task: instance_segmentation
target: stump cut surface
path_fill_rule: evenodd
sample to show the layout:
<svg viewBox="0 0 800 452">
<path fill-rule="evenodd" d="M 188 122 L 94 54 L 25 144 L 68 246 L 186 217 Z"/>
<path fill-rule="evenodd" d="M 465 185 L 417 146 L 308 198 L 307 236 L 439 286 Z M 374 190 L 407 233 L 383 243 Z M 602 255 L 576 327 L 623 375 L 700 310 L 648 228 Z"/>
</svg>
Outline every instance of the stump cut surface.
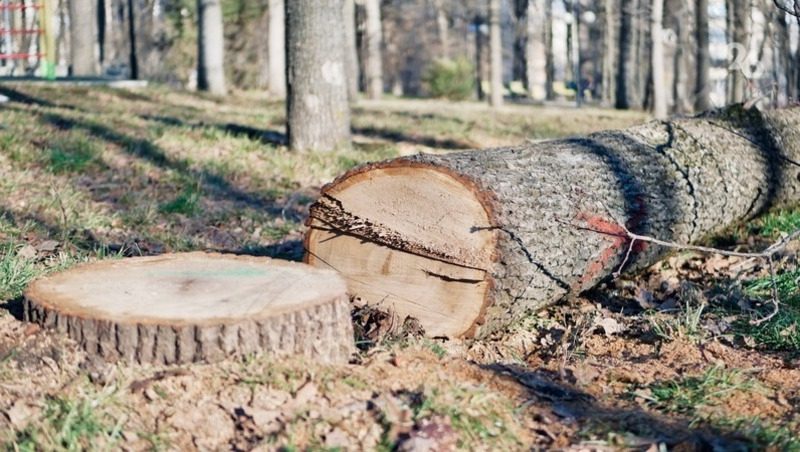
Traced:
<svg viewBox="0 0 800 452">
<path fill-rule="evenodd" d="M 252 257 L 202 253 L 179 254 L 98 262 L 79 266 L 34 282 L 25 293 L 25 319 L 62 331 L 82 344 L 88 352 L 109 359 L 121 358 L 138 362 L 179 363 L 198 361 L 215 361 L 226 357 L 262 352 L 274 355 L 299 354 L 330 362 L 346 360 L 354 345 L 345 284 L 334 272 L 315 269 L 304 264 Z"/>
</svg>

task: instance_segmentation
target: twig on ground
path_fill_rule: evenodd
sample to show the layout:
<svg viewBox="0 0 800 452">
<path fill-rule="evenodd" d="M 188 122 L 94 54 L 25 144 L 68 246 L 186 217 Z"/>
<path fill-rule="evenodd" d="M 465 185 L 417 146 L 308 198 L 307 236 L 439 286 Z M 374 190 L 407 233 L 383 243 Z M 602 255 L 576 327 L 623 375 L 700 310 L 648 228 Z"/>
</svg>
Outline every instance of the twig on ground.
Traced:
<svg viewBox="0 0 800 452">
<path fill-rule="evenodd" d="M 629 242 L 625 256 L 617 271 L 612 273 L 613 278 L 617 278 L 629 261 L 634 247 L 637 241 L 650 243 L 673 249 L 695 251 L 704 253 L 749 259 L 766 259 L 770 276 L 771 288 L 771 302 L 773 306 L 772 312 L 765 317 L 750 321 L 754 325 L 759 325 L 769 321 L 779 313 L 780 307 L 780 301 L 774 266 L 774 256 L 785 249 L 788 244 L 800 237 L 800 228 L 794 231 L 760 252 L 743 252 L 722 250 L 717 248 L 695 245 L 681 244 L 631 232 L 623 222 L 616 220 Z M 615 234 L 584 227 L 578 228 L 606 235 L 620 236 L 620 234 Z"/>
</svg>

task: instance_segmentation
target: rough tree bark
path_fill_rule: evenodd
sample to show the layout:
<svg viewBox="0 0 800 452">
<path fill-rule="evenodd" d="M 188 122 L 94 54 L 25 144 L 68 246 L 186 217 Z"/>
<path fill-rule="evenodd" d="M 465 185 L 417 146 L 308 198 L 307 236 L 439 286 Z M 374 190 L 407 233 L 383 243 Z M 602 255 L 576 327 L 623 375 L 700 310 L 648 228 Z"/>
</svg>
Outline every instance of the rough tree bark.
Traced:
<svg viewBox="0 0 800 452">
<path fill-rule="evenodd" d="M 141 363 L 171 364 L 201 361 L 209 362 L 257 353 L 280 357 L 298 355 L 325 362 L 346 362 L 354 347 L 349 305 L 344 281 L 332 272 L 323 272 L 300 264 L 254 257 L 198 253 L 172 255 L 96 262 L 79 266 L 34 282 L 25 293 L 24 315 L 27 320 L 69 335 L 90 354 L 112 361 L 122 360 Z"/>
<path fill-rule="evenodd" d="M 268 88 L 270 93 L 275 96 L 281 98 L 286 96 L 286 52 L 285 5 L 284 0 L 269 0 L 269 25 L 268 48 Z"/>
<path fill-rule="evenodd" d="M 621 131 L 603 132 L 577 138 L 491 150 L 407 157 L 355 169 L 323 188 L 321 199 L 311 207 L 306 247 L 309 264 L 336 269 L 347 279 L 350 291 L 358 300 L 395 311 L 401 319 L 413 315 L 432 336 L 484 336 L 535 310 L 587 290 L 619 269 L 629 247 L 623 226 L 633 232 L 682 243 L 691 243 L 780 202 L 800 201 L 800 172 L 795 162 L 800 161 L 800 109 L 761 112 L 737 107 L 696 118 L 650 123 Z M 644 268 L 663 256 L 666 250 L 636 242 L 625 270 Z"/>
<path fill-rule="evenodd" d="M 616 68 L 616 56 L 618 44 L 616 36 L 619 21 L 616 6 L 617 0 L 604 0 L 604 7 L 603 11 L 604 23 L 603 55 L 602 76 L 602 101 L 604 105 L 609 106 L 614 105 L 615 99 L 615 83 L 614 75 Z"/>
<path fill-rule="evenodd" d="M 529 96 L 536 101 L 544 101 L 547 96 L 547 72 L 546 27 L 545 0 L 529 0 L 527 12 L 526 71 Z"/>
<path fill-rule="evenodd" d="M 224 59 L 224 39 L 222 9 L 220 0 L 197 0 L 198 18 L 198 56 L 197 85 L 199 90 L 209 92 L 216 95 L 226 95 L 226 90 Z"/>
<path fill-rule="evenodd" d="M 500 23 L 501 7 L 501 0 L 490 0 L 488 14 L 490 41 L 489 49 L 490 55 L 490 105 L 495 108 L 503 105 L 503 62 L 502 39 Z"/>
<path fill-rule="evenodd" d="M 359 80 L 360 76 L 356 32 L 356 5 L 355 0 L 344 0 L 344 9 L 343 13 L 344 25 L 345 53 L 345 62 L 347 78 L 348 96 L 351 101 L 357 100 L 359 91 Z"/>
<path fill-rule="evenodd" d="M 748 63 L 747 60 L 750 43 L 752 23 L 751 19 L 752 13 L 750 0 L 729 0 L 728 7 L 730 8 L 729 35 L 731 39 L 731 57 L 730 76 L 729 103 L 739 103 L 744 102 L 747 95 L 747 91 L 748 80 L 745 71 Z"/>
<path fill-rule="evenodd" d="M 290 0 L 286 5 L 287 47 L 287 79 L 288 83 L 287 114 L 287 126 L 290 148 L 296 150 L 330 151 L 350 147 L 350 113 L 344 65 L 344 33 L 341 26 L 343 7 L 341 0 L 333 0 L 320 3 L 312 0 Z"/>
<path fill-rule="evenodd" d="M 654 117 L 658 119 L 662 119 L 666 118 L 668 114 L 667 107 L 667 89 L 665 79 L 663 25 L 664 0 L 653 0 L 652 4 L 651 19 L 651 50 L 653 93 L 653 107 Z"/>
<path fill-rule="evenodd" d="M 381 13 L 381 4 L 380 0 L 365 0 L 366 44 L 367 49 L 365 73 L 367 81 L 367 89 L 369 98 L 375 100 L 382 98 L 384 88 L 382 62 L 382 36 Z"/>
<path fill-rule="evenodd" d="M 440 57 L 446 59 L 450 59 L 449 22 L 444 0 L 432 0 L 436 15 L 437 31 L 440 47 Z"/>
<path fill-rule="evenodd" d="M 553 24 L 552 1 L 545 1 L 545 16 L 546 20 L 545 33 L 546 61 L 546 68 L 547 80 L 546 84 L 547 88 L 547 99 L 552 100 L 556 99 L 556 95 L 553 83 L 555 79 L 555 60 L 553 50 Z"/>
<path fill-rule="evenodd" d="M 711 109 L 710 88 L 709 84 L 710 80 L 710 69 L 711 63 L 710 48 L 708 0 L 696 0 L 695 11 L 696 16 L 695 25 L 695 33 L 697 50 L 696 55 L 696 68 L 695 95 L 694 110 L 700 112 Z"/>
<path fill-rule="evenodd" d="M 97 62 L 95 52 L 97 42 L 96 25 L 96 0 L 69 0 L 70 35 L 71 75 L 80 77 L 97 75 Z"/>
<path fill-rule="evenodd" d="M 636 64 L 635 25 L 634 19 L 635 9 L 637 4 L 637 0 L 621 0 L 620 9 L 620 26 L 618 40 L 618 51 L 615 96 L 615 107 L 618 109 L 628 109 L 632 107 L 631 97 L 635 86 L 635 76 L 634 65 Z"/>
</svg>

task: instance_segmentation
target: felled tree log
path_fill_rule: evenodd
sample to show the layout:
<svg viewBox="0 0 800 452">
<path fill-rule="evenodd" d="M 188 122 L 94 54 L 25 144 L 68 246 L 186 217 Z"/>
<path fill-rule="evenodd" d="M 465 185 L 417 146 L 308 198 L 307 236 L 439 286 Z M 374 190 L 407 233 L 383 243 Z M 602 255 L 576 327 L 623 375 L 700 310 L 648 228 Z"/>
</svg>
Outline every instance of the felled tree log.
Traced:
<svg viewBox="0 0 800 452">
<path fill-rule="evenodd" d="M 34 282 L 25 293 L 24 318 L 66 334 L 81 344 L 88 353 L 113 361 L 120 359 L 131 362 L 164 364 L 217 361 L 225 358 L 256 353 L 279 357 L 297 355 L 327 363 L 346 362 L 354 348 L 353 331 L 345 282 L 333 272 L 316 269 L 303 264 L 253 257 L 199 253 L 103 261 L 79 266 Z"/>
<path fill-rule="evenodd" d="M 321 199 L 312 206 L 306 243 L 308 263 L 337 270 L 346 278 L 351 294 L 362 302 L 393 310 L 401 318 L 416 317 L 429 335 L 457 337 L 484 336 L 537 309 L 589 289 L 619 269 L 630 243 L 624 230 L 688 244 L 748 218 L 772 205 L 799 200 L 800 184 L 800 108 L 763 112 L 736 107 L 701 117 L 649 123 L 621 131 L 601 132 L 584 137 L 497 149 L 401 158 L 354 169 L 323 188 Z M 667 250 L 637 242 L 624 269 L 631 270 L 653 264 Z"/>
</svg>

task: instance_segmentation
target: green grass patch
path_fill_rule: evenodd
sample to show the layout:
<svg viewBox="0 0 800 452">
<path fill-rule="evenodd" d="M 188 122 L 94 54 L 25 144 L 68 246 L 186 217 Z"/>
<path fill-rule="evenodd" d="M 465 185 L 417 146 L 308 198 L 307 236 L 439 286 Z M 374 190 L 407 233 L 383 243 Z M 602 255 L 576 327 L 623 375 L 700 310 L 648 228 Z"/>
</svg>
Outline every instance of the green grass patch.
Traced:
<svg viewBox="0 0 800 452">
<path fill-rule="evenodd" d="M 9 244 L 0 248 L 0 300 L 7 300 L 14 299 L 20 296 L 31 280 L 37 276 L 39 272 L 32 261 L 18 256 L 19 247 Z"/>
<path fill-rule="evenodd" d="M 694 415 L 698 407 L 716 405 L 722 397 L 737 391 L 750 390 L 754 388 L 754 383 L 740 372 L 733 370 L 727 370 L 715 365 L 699 376 L 688 376 L 673 380 L 653 384 L 647 387 L 649 394 L 641 392 L 636 393 L 647 400 L 649 406 L 664 412 L 686 415 Z"/>
<path fill-rule="evenodd" d="M 800 269 L 775 275 L 775 283 L 780 301 L 779 311 L 770 321 L 757 325 L 752 325 L 746 318 L 735 323 L 734 327 L 737 334 L 752 337 L 757 344 L 772 350 L 778 350 L 794 352 L 800 352 L 800 289 L 798 285 L 800 281 Z M 745 285 L 745 294 L 765 304 L 769 312 L 771 311 L 772 283 L 771 277 L 765 277 L 753 281 Z"/>
<path fill-rule="evenodd" d="M 201 195 L 199 187 L 196 185 L 187 185 L 175 198 L 161 205 L 159 209 L 161 213 L 170 214 L 180 214 L 188 216 L 193 216 L 199 212 L 199 206 Z"/>
<path fill-rule="evenodd" d="M 759 219 L 754 223 L 752 228 L 765 237 L 773 238 L 778 236 L 782 233 L 788 234 L 800 228 L 800 209 L 783 209 L 768 213 Z"/>
<path fill-rule="evenodd" d="M 101 151 L 98 145 L 86 137 L 79 134 L 72 134 L 68 136 L 51 143 L 47 151 L 45 163 L 48 170 L 54 173 L 68 173 L 83 172 L 99 164 Z"/>
<path fill-rule="evenodd" d="M 78 400 L 73 400 L 59 397 L 48 399 L 42 418 L 17 433 L 16 438 L 7 447 L 11 450 L 29 451 L 44 450 L 57 450 L 72 451 L 105 449 L 111 450 L 120 437 L 123 420 L 116 420 L 99 408 L 100 404 L 107 402 L 108 395 Z"/>
<path fill-rule="evenodd" d="M 800 451 L 800 440 L 793 431 L 785 426 L 774 426 L 757 419 L 730 418 L 717 414 L 709 414 L 706 408 L 718 406 L 729 395 L 736 392 L 749 392 L 766 390 L 754 380 L 741 371 L 725 369 L 720 366 L 714 366 L 697 376 L 686 376 L 663 382 L 654 383 L 641 390 L 635 392 L 636 396 L 645 399 L 647 405 L 662 412 L 687 416 L 691 421 L 691 425 L 704 424 L 728 432 L 738 439 L 744 440 L 749 450 L 783 450 Z"/>
<path fill-rule="evenodd" d="M 752 450 L 765 450 L 795 452 L 800 452 L 800 438 L 797 434 L 797 425 L 794 429 L 785 426 L 775 427 L 765 424 L 762 420 L 749 418 L 751 419 L 722 420 L 716 421 L 716 426 L 731 431 L 744 438 L 749 442 Z"/>
</svg>

